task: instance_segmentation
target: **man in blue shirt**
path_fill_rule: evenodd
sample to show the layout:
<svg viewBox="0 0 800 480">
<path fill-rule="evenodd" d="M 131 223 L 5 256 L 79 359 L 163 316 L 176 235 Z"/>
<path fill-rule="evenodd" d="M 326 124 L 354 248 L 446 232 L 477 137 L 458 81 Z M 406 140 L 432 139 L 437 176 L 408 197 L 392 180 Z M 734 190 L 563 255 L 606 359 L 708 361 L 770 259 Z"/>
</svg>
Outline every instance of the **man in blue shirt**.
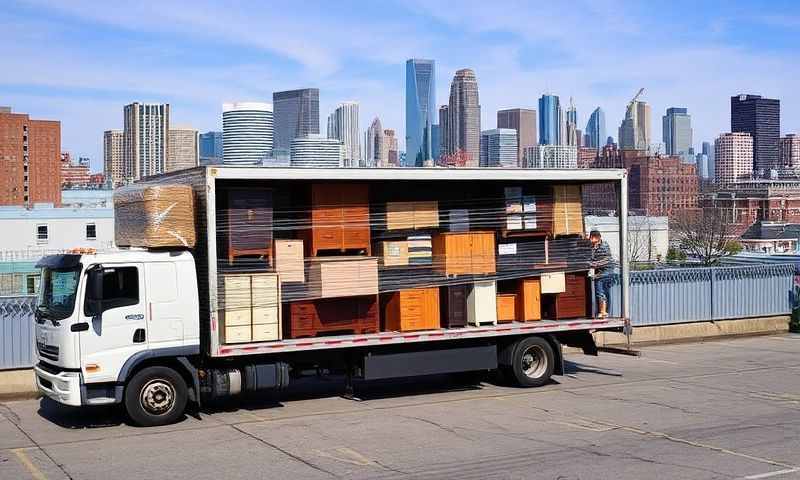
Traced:
<svg viewBox="0 0 800 480">
<path fill-rule="evenodd" d="M 592 247 L 591 264 L 595 271 L 595 294 L 598 305 L 598 318 L 604 318 L 608 316 L 608 301 L 610 290 L 612 285 L 614 265 L 609 245 L 601 239 L 603 238 L 598 230 L 592 230 L 589 235 L 589 239 Z"/>
</svg>

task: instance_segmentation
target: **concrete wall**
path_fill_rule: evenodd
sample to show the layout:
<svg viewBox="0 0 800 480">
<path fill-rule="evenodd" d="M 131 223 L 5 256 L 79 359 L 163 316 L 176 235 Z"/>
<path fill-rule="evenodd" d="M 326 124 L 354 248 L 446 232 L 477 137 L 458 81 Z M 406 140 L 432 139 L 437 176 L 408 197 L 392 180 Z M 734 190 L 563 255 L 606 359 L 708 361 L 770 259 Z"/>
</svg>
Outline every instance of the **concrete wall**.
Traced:
<svg viewBox="0 0 800 480">
<path fill-rule="evenodd" d="M 669 242 L 668 219 L 664 217 L 631 216 L 628 220 L 629 228 L 629 245 L 628 254 L 631 261 L 643 262 L 648 261 L 656 261 L 660 257 L 662 261 L 666 259 Z M 597 229 L 608 244 L 615 259 L 619 261 L 619 221 L 617 217 L 585 216 L 585 227 L 587 235 L 592 229 Z"/>
<path fill-rule="evenodd" d="M 113 215 L 99 216 L 94 209 L 82 218 L 78 216 L 67 218 L 49 218 L 37 216 L 26 218 L 0 218 L 0 232 L 13 232 L 13 235 L 0 235 L 0 251 L 51 250 L 59 250 L 76 247 L 88 247 L 100 249 L 112 248 L 114 244 L 114 222 Z M 48 225 L 48 241 L 37 240 L 37 225 Z M 90 240 L 86 239 L 86 224 L 94 223 L 96 227 L 96 240 Z"/>
</svg>

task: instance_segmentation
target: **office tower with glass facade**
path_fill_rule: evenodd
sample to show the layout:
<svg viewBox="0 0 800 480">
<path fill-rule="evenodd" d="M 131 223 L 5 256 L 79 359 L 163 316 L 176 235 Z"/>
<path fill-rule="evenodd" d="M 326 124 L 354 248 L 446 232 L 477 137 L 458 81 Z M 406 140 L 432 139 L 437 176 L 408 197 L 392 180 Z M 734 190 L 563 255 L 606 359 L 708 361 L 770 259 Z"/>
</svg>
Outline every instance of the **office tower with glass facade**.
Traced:
<svg viewBox="0 0 800 480">
<path fill-rule="evenodd" d="M 264 160 L 272 157 L 274 132 L 273 127 L 273 107 L 270 103 L 251 102 L 223 103 L 223 163 L 228 164 L 259 164 Z"/>
<path fill-rule="evenodd" d="M 406 162 L 419 167 L 433 164 L 433 126 L 436 113 L 435 86 L 435 60 L 423 59 L 409 59 L 406 63 L 405 118 L 406 124 Z"/>
<path fill-rule="evenodd" d="M 753 155 L 754 169 L 760 177 L 768 174 L 770 169 L 779 168 L 780 161 L 778 147 L 780 132 L 780 100 L 764 98 L 759 95 L 743 94 L 731 97 L 731 132 L 745 132 L 750 134 L 752 138 L 754 151 Z"/>
<path fill-rule="evenodd" d="M 538 120 L 536 110 L 532 109 L 514 108 L 497 111 L 497 127 L 501 129 L 514 129 L 517 134 L 517 145 L 518 165 L 521 166 L 525 165 L 524 154 L 526 148 L 534 146 L 538 144 L 537 131 L 537 124 Z"/>
<path fill-rule="evenodd" d="M 449 102 L 446 112 L 446 125 L 442 132 L 442 146 L 443 153 L 452 154 L 463 153 L 465 157 L 465 167 L 478 167 L 480 160 L 480 109 L 477 78 L 473 70 L 469 69 L 461 69 L 456 72 L 451 84 Z M 442 124 L 440 108 L 440 127 Z"/>
<path fill-rule="evenodd" d="M 327 137 L 339 140 L 344 145 L 344 153 L 343 166 L 348 167 L 354 167 L 365 166 L 361 158 L 361 153 L 359 129 L 359 103 L 351 101 L 340 103 L 337 108 L 328 117 Z"/>
<path fill-rule="evenodd" d="M 586 140 L 586 144 L 583 146 L 600 149 L 605 145 L 607 140 L 606 132 L 605 115 L 603 110 L 598 106 L 591 114 L 587 123 L 585 134 Z"/>
<path fill-rule="evenodd" d="M 693 143 L 691 123 L 691 118 L 686 108 L 671 107 L 666 110 L 666 114 L 662 118 L 662 136 L 665 147 L 666 155 L 672 155 L 679 156 L 685 159 L 690 155 L 690 151 L 693 147 Z"/>
<path fill-rule="evenodd" d="M 481 133 L 480 146 L 480 167 L 518 167 L 517 141 L 517 133 L 516 129 L 500 128 L 482 131 Z"/>
<path fill-rule="evenodd" d="M 559 97 L 554 95 L 546 94 L 541 96 L 538 102 L 539 110 L 539 145 L 557 145 L 562 143 L 562 137 L 567 132 L 562 132 L 562 124 L 565 123 L 562 110 L 560 104 Z"/>
<path fill-rule="evenodd" d="M 210 131 L 208 132 L 199 134 L 199 156 L 201 165 L 216 164 L 222 163 L 223 157 L 223 131 Z"/>
<path fill-rule="evenodd" d="M 275 156 L 282 156 L 289 152 L 292 139 L 320 133 L 319 116 L 319 88 L 308 88 L 273 93 L 274 129 L 272 147 Z"/>
</svg>

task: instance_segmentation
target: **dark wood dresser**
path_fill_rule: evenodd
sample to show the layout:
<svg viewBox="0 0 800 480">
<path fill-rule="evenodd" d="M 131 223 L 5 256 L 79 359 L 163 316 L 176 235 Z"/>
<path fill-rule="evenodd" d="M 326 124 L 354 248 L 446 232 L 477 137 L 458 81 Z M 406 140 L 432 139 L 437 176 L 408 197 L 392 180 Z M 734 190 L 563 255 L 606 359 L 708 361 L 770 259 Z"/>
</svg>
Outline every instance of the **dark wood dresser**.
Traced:
<svg viewBox="0 0 800 480">
<path fill-rule="evenodd" d="M 263 256 L 267 258 L 268 264 L 272 265 L 273 213 L 273 207 L 272 190 L 263 188 L 230 188 L 227 194 L 228 207 L 227 212 L 227 225 L 220 226 L 228 230 L 222 233 L 227 236 L 227 244 L 228 261 L 231 265 L 237 257 L 246 256 Z"/>
<path fill-rule="evenodd" d="M 458 328 L 467 326 L 467 298 L 469 291 L 469 285 L 454 285 L 443 287 L 441 298 L 442 306 L 441 305 L 442 319 L 441 326 L 447 328 Z"/>
<path fill-rule="evenodd" d="M 359 334 L 379 332 L 379 308 L 377 295 L 366 296 L 315 300 L 294 302 L 290 304 L 287 325 L 289 338 L 312 337 L 324 333 Z"/>
<path fill-rule="evenodd" d="M 307 239 L 308 256 L 316 256 L 320 250 L 334 250 L 338 251 L 357 250 L 365 250 L 367 255 L 371 255 L 370 238 L 369 193 L 368 186 L 360 184 L 313 184 L 311 191 L 311 230 L 306 233 Z"/>
</svg>

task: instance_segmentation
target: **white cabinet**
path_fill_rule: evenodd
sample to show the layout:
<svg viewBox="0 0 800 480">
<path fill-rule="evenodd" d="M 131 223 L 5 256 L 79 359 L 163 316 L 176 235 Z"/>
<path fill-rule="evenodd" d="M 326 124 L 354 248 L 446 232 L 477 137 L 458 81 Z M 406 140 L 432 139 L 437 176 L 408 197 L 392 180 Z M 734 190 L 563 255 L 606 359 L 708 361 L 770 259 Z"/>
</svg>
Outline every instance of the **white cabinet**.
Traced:
<svg viewBox="0 0 800 480">
<path fill-rule="evenodd" d="M 496 325 L 497 321 L 496 294 L 496 281 L 483 281 L 474 283 L 471 287 L 467 299 L 467 320 L 469 325 L 483 325 L 487 324 Z"/>
<path fill-rule="evenodd" d="M 282 339 L 280 316 L 280 295 L 279 276 L 274 273 L 259 273 L 257 274 L 228 274 L 220 276 L 219 287 L 219 297 L 220 315 L 223 343 L 244 343 L 254 341 L 273 341 Z"/>
</svg>

